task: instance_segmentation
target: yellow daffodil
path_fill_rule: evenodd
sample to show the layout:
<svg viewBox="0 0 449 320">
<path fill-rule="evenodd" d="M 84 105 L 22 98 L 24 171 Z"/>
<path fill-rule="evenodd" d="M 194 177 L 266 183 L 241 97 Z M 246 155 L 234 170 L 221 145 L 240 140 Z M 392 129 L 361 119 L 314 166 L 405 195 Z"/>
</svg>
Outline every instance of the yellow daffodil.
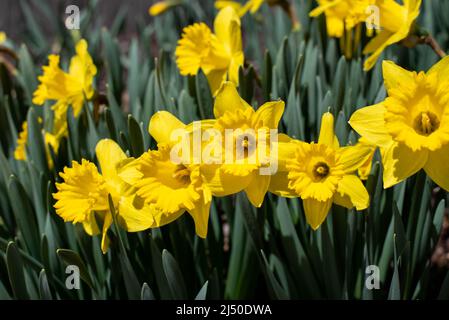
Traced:
<svg viewBox="0 0 449 320">
<path fill-rule="evenodd" d="M 430 69 L 427 73 L 421 72 L 417 73 L 408 71 L 389 61 L 383 61 L 383 77 L 388 96 L 383 102 L 357 110 L 350 119 L 350 125 L 363 137 L 368 141 L 380 147 L 384 171 L 383 175 L 384 187 L 388 188 L 400 182 L 423 168 L 433 181 L 446 190 L 449 190 L 449 95 L 447 91 L 449 68 L 449 58 L 444 58 Z"/>
<path fill-rule="evenodd" d="M 59 55 L 49 55 L 49 65 L 43 67 L 43 75 L 38 78 L 40 83 L 33 96 L 33 104 L 42 105 L 47 100 L 57 101 L 52 107 L 55 114 L 55 122 L 62 120 L 64 122 L 66 118 L 66 112 L 70 104 L 76 117 L 81 111 L 85 98 L 90 99 L 94 95 L 93 79 L 97 72 L 96 68 L 91 57 L 88 52 L 88 46 L 86 41 L 82 39 L 76 44 L 76 54 L 71 60 L 68 73 L 64 72 L 59 66 Z"/>
<path fill-rule="evenodd" d="M 238 86 L 238 72 L 244 61 L 244 55 L 242 49 L 242 42 L 239 17 L 232 7 L 226 7 L 219 12 L 214 22 L 214 34 L 205 23 L 196 23 L 188 27 L 184 28 L 182 38 L 178 41 L 178 45 L 175 52 L 176 61 L 182 75 L 196 75 L 200 69 L 205 73 L 212 92 L 215 95 L 221 84 L 228 79 Z"/>
<path fill-rule="evenodd" d="M 0 44 L 3 44 L 5 41 L 6 43 L 7 37 L 5 32 L 1 32 L 0 30 Z"/>
<path fill-rule="evenodd" d="M 367 8 L 375 3 L 375 0 L 317 0 L 318 4 L 318 7 L 311 11 L 309 15 L 312 17 L 316 17 L 324 13 L 326 18 L 327 31 L 329 36 L 340 38 L 345 34 L 345 31 L 353 29 L 357 25 L 362 22 L 365 22 L 369 15 Z"/>
<path fill-rule="evenodd" d="M 118 176 L 118 170 L 123 162 L 127 160 L 126 155 L 114 141 L 105 138 L 96 145 L 96 153 L 101 169 L 101 175 L 93 162 L 83 159 L 81 164 L 73 160 L 71 168 L 66 167 L 60 175 L 65 182 L 56 184 L 57 192 L 52 195 L 57 202 L 54 206 L 58 215 L 66 221 L 70 221 L 74 223 L 82 223 L 85 230 L 89 235 L 94 235 L 99 233 L 96 217 L 103 221 L 101 247 L 104 254 L 108 250 L 107 232 L 113 221 L 109 206 L 108 197 L 110 193 L 114 206 L 117 210 L 119 222 L 129 231 L 139 231 L 150 227 L 153 223 L 153 210 L 144 204 L 143 200 L 136 196 L 135 190 Z"/>
<path fill-rule="evenodd" d="M 386 47 L 395 43 L 397 43 L 407 38 L 420 12 L 421 0 L 404 0 L 402 5 L 393 0 L 377 0 L 376 4 L 379 8 L 381 31 L 368 43 L 363 52 L 365 54 L 371 54 L 371 56 L 367 58 L 364 64 L 364 70 L 370 70 L 375 64 L 377 60 Z"/>
<path fill-rule="evenodd" d="M 28 126 L 27 121 L 24 121 L 22 125 L 22 130 L 19 134 L 19 136 L 17 140 L 17 144 L 16 148 L 14 152 L 14 159 L 24 161 L 27 159 L 26 152 L 26 148 L 28 136 Z M 50 152 L 50 145 L 53 151 L 53 152 L 57 153 L 59 146 L 59 139 L 54 135 L 45 131 L 43 134 L 44 142 L 46 146 L 46 152 L 49 169 L 53 167 L 53 161 Z M 42 122 L 42 118 L 39 118 L 39 121 Z"/>
<path fill-rule="evenodd" d="M 243 5 L 239 2 L 231 0 L 217 0 L 219 1 L 215 1 L 215 7 L 218 9 L 222 9 L 227 7 L 230 6 L 237 12 L 240 17 L 243 17 L 248 11 L 252 14 L 256 13 L 260 8 L 261 6 L 265 1 L 266 0 L 250 0 L 248 1 Z"/>
<path fill-rule="evenodd" d="M 239 185 L 246 193 L 251 203 L 257 207 L 261 206 L 270 183 L 271 175 L 268 171 L 277 159 L 271 143 L 271 130 L 277 131 L 278 125 L 284 111 L 284 101 L 267 102 L 256 111 L 240 97 L 234 84 L 226 81 L 221 88 L 216 98 L 214 106 L 214 115 L 216 119 L 213 123 L 213 128 L 219 132 L 222 137 L 231 136 L 232 143 L 221 143 L 221 163 L 218 174 L 227 175 L 228 179 L 233 179 L 235 185 Z M 238 152 L 238 148 L 243 148 L 243 152 Z"/>
<path fill-rule="evenodd" d="M 162 1 L 159 1 L 152 5 L 149 9 L 149 14 L 152 16 L 156 16 L 160 15 L 164 13 L 168 10 L 175 6 L 177 6 L 183 3 L 183 0 L 166 0 Z"/>
<path fill-rule="evenodd" d="M 369 204 L 369 196 L 362 182 L 355 174 L 360 165 L 364 163 L 369 156 L 371 149 L 360 146 L 354 146 L 340 147 L 334 132 L 334 118 L 329 112 L 323 115 L 318 143 L 306 143 L 294 140 L 279 145 L 279 156 L 284 159 L 279 172 L 273 178 L 269 190 L 274 193 L 286 197 L 301 197 L 307 221 L 314 231 L 323 223 L 333 203 L 349 208 L 360 210 L 366 209 Z"/>
<path fill-rule="evenodd" d="M 204 239 L 207 235 L 209 213 L 212 197 L 210 188 L 204 182 L 200 165 L 188 160 L 184 162 L 176 163 L 171 157 L 171 151 L 176 142 L 170 138 L 174 130 L 189 130 L 188 127 L 171 114 L 165 111 L 157 112 L 151 119 L 149 126 L 149 132 L 158 143 L 158 150 L 150 150 L 123 168 L 120 175 L 124 180 L 132 184 L 137 190 L 137 195 L 143 198 L 148 205 L 153 207 L 156 213 L 154 227 L 160 227 L 177 219 L 186 211 L 194 218 L 196 234 Z M 125 222 L 128 217 L 124 217 Z"/>
</svg>

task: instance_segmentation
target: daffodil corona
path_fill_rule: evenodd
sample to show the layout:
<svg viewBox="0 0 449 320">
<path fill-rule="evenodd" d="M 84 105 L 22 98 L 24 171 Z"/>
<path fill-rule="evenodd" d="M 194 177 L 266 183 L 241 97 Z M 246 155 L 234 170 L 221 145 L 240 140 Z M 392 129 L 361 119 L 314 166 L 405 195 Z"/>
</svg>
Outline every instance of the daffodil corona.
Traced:
<svg viewBox="0 0 449 320">
<path fill-rule="evenodd" d="M 383 61 L 383 77 L 388 96 L 385 100 L 378 104 L 359 109 L 351 117 L 350 124 L 358 133 L 368 141 L 380 147 L 384 171 L 383 179 L 385 188 L 395 185 L 423 168 L 430 177 L 442 188 L 449 190 L 449 95 L 447 91 L 449 68 L 449 58 L 444 58 L 430 69 L 427 73 L 421 72 L 417 73 L 408 71 L 390 61 Z"/>
<path fill-rule="evenodd" d="M 334 132 L 334 118 L 329 112 L 322 116 L 322 123 L 318 142 L 310 144 L 295 140 L 286 141 L 279 144 L 279 155 L 284 159 L 281 170 L 273 177 L 269 190 L 274 193 L 286 197 L 301 197 L 307 221 L 314 231 L 323 223 L 333 203 L 349 208 L 360 210 L 366 209 L 369 204 L 369 195 L 361 181 L 355 174 L 356 170 L 369 158 L 371 149 L 360 145 L 354 146 L 340 147 Z"/>
</svg>

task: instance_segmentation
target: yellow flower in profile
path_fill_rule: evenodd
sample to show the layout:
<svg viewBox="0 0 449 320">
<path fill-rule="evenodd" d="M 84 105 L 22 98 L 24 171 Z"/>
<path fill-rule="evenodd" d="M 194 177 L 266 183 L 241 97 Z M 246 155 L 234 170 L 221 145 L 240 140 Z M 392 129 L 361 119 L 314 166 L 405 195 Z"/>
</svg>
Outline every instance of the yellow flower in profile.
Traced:
<svg viewBox="0 0 449 320">
<path fill-rule="evenodd" d="M 276 141 L 272 144 L 272 129 L 276 132 L 285 107 L 283 101 L 274 101 L 265 103 L 256 111 L 240 97 L 234 84 L 230 82 L 225 82 L 218 93 L 214 105 L 214 111 L 215 121 L 209 123 L 226 140 L 231 135 L 231 143 L 221 142 L 221 163 L 218 173 L 226 176 L 243 190 L 252 204 L 257 207 L 261 206 L 270 183 L 271 173 L 269 172 L 277 159 L 276 151 L 273 146 Z"/>
<path fill-rule="evenodd" d="M 147 207 L 139 197 L 135 195 L 135 190 L 118 176 L 118 169 L 127 159 L 126 155 L 114 141 L 107 139 L 103 139 L 96 145 L 96 154 L 101 170 L 101 175 L 94 164 L 83 158 L 81 164 L 73 160 L 71 168 L 66 167 L 60 175 L 65 182 L 56 184 L 57 192 L 52 195 L 57 201 L 54 206 L 58 215 L 66 221 L 77 223 L 82 223 L 85 230 L 90 236 L 100 233 L 96 218 L 103 222 L 102 231 L 102 238 L 101 247 L 104 254 L 108 250 L 108 244 L 107 231 L 113 222 L 113 218 L 109 208 L 108 195 L 110 194 L 118 215 L 119 222 L 129 231 L 139 231 L 150 227 L 153 223 L 153 216 L 151 208 Z M 125 221 L 123 217 L 132 217 Z"/>
<path fill-rule="evenodd" d="M 214 2 L 217 9 L 222 9 L 227 7 L 230 6 L 237 12 L 240 17 L 243 17 L 248 11 L 252 14 L 256 13 L 260 8 L 265 1 L 266 0 L 249 0 L 243 5 L 239 2 L 231 0 L 218 0 Z"/>
<path fill-rule="evenodd" d="M 71 60 L 68 73 L 64 72 L 59 66 L 59 55 L 49 55 L 49 64 L 43 67 L 43 75 L 37 77 L 40 83 L 33 95 L 33 103 L 39 105 L 43 105 L 46 100 L 57 101 L 52 107 L 55 114 L 55 121 L 61 118 L 65 119 L 68 106 L 71 105 L 76 117 L 81 112 L 85 98 L 89 99 L 93 97 L 94 92 L 93 83 L 93 79 L 97 72 L 97 68 L 88 52 L 88 46 L 86 41 L 83 39 L 76 44 L 76 54 Z"/>
<path fill-rule="evenodd" d="M 159 1 L 152 5 L 149 9 L 149 14 L 152 16 L 157 16 L 162 14 L 173 7 L 179 5 L 183 3 L 183 0 L 166 0 L 162 1 Z"/>
<path fill-rule="evenodd" d="M 295 140 L 279 144 L 279 156 L 284 159 L 281 169 L 273 178 L 269 188 L 270 192 L 286 197 L 302 197 L 306 219 L 310 226 L 315 230 L 323 223 L 333 203 L 347 208 L 366 209 L 369 204 L 369 195 L 361 181 L 355 174 L 357 170 L 366 160 L 370 153 L 370 149 L 359 145 L 355 146 L 340 147 L 334 132 L 334 117 L 329 113 L 325 113 L 322 118 L 321 128 L 318 142 L 310 144 Z"/>
<path fill-rule="evenodd" d="M 5 41 L 6 43 L 7 37 L 5 32 L 1 32 L 0 30 L 0 44 L 3 44 Z"/>
<path fill-rule="evenodd" d="M 212 197 L 211 191 L 203 178 L 200 164 L 195 164 L 189 158 L 185 161 L 175 162 L 171 157 L 171 152 L 176 142 L 170 137 L 175 130 L 188 131 L 188 127 L 171 114 L 165 111 L 160 111 L 151 118 L 149 126 L 149 132 L 158 144 L 158 150 L 150 150 L 132 162 L 126 165 L 121 171 L 120 176 L 126 181 L 133 185 L 137 190 L 137 195 L 143 198 L 145 202 L 155 210 L 153 227 L 159 227 L 178 219 L 186 210 L 194 220 L 197 235 L 203 239 L 207 236 L 209 213 Z"/>
<path fill-rule="evenodd" d="M 308 14 L 312 17 L 316 17 L 324 13 L 326 18 L 327 31 L 329 36 L 340 38 L 346 33 L 344 32 L 352 29 L 361 22 L 365 22 L 370 13 L 368 9 L 370 5 L 374 4 L 376 0 L 317 0 L 319 6 L 313 10 Z"/>
<path fill-rule="evenodd" d="M 371 54 L 371 56 L 367 58 L 364 64 L 364 70 L 367 71 L 371 69 L 375 64 L 379 57 L 386 47 L 404 40 L 408 36 L 411 31 L 415 21 L 419 15 L 420 12 L 421 0 L 404 0 L 402 5 L 393 0 L 377 0 L 376 4 L 379 8 L 381 31 L 368 43 L 363 52 L 365 54 Z"/>
<path fill-rule="evenodd" d="M 449 95 L 447 91 L 449 68 L 449 57 L 446 57 L 432 67 L 427 73 L 421 72 L 417 73 L 408 71 L 389 61 L 383 61 L 383 72 L 384 82 L 388 95 L 386 99 L 378 104 L 359 109 L 351 116 L 350 125 L 366 140 L 380 147 L 384 171 L 383 175 L 384 187 L 388 188 L 402 181 L 423 168 L 433 181 L 446 190 L 449 190 Z"/>
<path fill-rule="evenodd" d="M 239 81 L 238 76 L 238 72 L 244 61 L 244 55 L 242 49 L 242 42 L 239 17 L 232 7 L 226 7 L 219 12 L 214 21 L 214 34 L 205 23 L 196 23 L 188 27 L 184 28 L 182 38 L 178 41 L 178 45 L 175 51 L 176 61 L 182 75 L 196 75 L 201 68 L 207 78 L 212 93 L 215 95 L 223 82 L 227 79 L 237 85 Z"/>
</svg>

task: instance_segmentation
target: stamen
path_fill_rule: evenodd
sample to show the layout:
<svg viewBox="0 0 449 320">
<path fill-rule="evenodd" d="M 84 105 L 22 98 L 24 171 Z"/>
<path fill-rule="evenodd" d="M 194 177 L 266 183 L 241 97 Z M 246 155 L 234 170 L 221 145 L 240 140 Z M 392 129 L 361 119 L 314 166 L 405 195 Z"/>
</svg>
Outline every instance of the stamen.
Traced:
<svg viewBox="0 0 449 320">
<path fill-rule="evenodd" d="M 434 113 L 430 112 L 421 112 L 415 119 L 414 124 L 414 128 L 416 132 L 422 135 L 426 135 L 426 136 L 431 134 L 439 128 L 440 123 L 437 117 Z"/>
<path fill-rule="evenodd" d="M 313 173 L 316 179 L 322 179 L 328 176 L 329 174 L 330 169 L 328 165 L 327 164 L 323 162 L 319 162 L 314 166 Z"/>
<path fill-rule="evenodd" d="M 177 166 L 177 168 L 173 174 L 173 178 L 178 180 L 184 183 L 190 183 L 190 171 L 183 165 L 181 164 Z"/>
</svg>

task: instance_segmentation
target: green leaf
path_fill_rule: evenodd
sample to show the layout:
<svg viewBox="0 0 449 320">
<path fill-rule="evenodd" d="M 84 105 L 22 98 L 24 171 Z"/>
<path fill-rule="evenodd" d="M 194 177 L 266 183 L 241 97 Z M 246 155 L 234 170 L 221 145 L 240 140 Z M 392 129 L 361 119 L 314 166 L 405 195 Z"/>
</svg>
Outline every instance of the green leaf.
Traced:
<svg viewBox="0 0 449 320">
<path fill-rule="evenodd" d="M 213 100 L 211 91 L 206 77 L 201 69 L 195 77 L 196 98 L 198 105 L 199 110 L 201 119 L 206 119 L 213 118 Z"/>
<path fill-rule="evenodd" d="M 39 275 L 39 294 L 41 299 L 44 300 L 52 300 L 52 295 L 49 286 L 45 270 L 46 269 L 42 269 Z"/>
<path fill-rule="evenodd" d="M 304 249 L 304 248 L 299 239 L 291 219 L 290 212 L 285 198 L 279 198 L 276 210 L 276 214 L 279 221 L 282 245 L 287 256 L 288 262 L 290 266 L 290 270 L 293 270 L 292 275 L 296 280 L 296 283 L 300 283 L 305 294 L 311 297 L 318 297 L 319 293 L 319 288 L 313 272 L 312 267 Z M 297 272 L 294 270 L 301 270 L 301 272 Z"/>
<path fill-rule="evenodd" d="M 392 277 L 391 284 L 389 290 L 388 299 L 391 300 L 400 300 L 401 298 L 401 293 L 399 275 L 398 261 L 396 252 L 396 248 L 395 251 L 394 268 L 394 272 Z M 394 238 L 395 244 L 395 248 L 396 246 L 396 241 L 397 237 L 396 234 Z"/>
<path fill-rule="evenodd" d="M 141 127 L 137 121 L 135 120 L 133 116 L 129 115 L 128 114 L 128 119 L 129 141 L 131 149 L 131 156 L 136 157 L 136 158 L 140 156 L 145 151 L 143 133 Z"/>
<path fill-rule="evenodd" d="M 33 162 L 40 171 L 45 172 L 48 170 L 47 161 L 46 148 L 42 132 L 42 128 L 38 121 L 38 118 L 33 108 L 30 108 L 28 112 L 27 121 L 28 128 L 27 149 L 28 149 L 27 156 L 27 160 Z"/>
<path fill-rule="evenodd" d="M 27 287 L 25 283 L 25 278 L 23 266 L 23 261 L 21 256 L 14 242 L 10 241 L 8 244 L 6 251 L 6 261 L 8 273 L 9 278 L 14 297 L 20 300 L 25 300 L 30 298 L 29 296 Z"/>
<path fill-rule="evenodd" d="M 195 300 L 206 300 L 207 293 L 208 289 L 208 281 L 206 281 L 200 290 L 195 298 Z"/>
<path fill-rule="evenodd" d="M 119 259 L 123 274 L 124 282 L 128 294 L 128 298 L 132 300 L 140 300 L 141 288 L 139 282 L 127 254 L 122 236 L 118 227 L 116 215 L 117 214 L 115 209 L 111 195 L 109 193 L 108 198 L 110 211 L 112 215 L 113 219 L 113 224 L 117 235 L 119 239 Z"/>
<path fill-rule="evenodd" d="M 12 207 L 18 227 L 21 232 L 21 236 L 24 240 L 26 247 L 33 256 L 37 257 L 39 253 L 39 245 L 40 241 L 38 233 L 38 229 L 32 204 L 24 188 L 18 179 L 18 178 L 12 175 L 9 179 L 8 188 L 8 194 L 12 204 L 14 204 Z"/>
<path fill-rule="evenodd" d="M 162 264 L 165 276 L 166 276 L 171 293 L 174 299 L 187 299 L 187 292 L 182 274 L 178 264 L 172 255 L 165 249 L 162 252 Z"/>
<path fill-rule="evenodd" d="M 146 282 L 145 282 L 142 287 L 141 294 L 141 300 L 155 300 L 155 297 L 151 289 Z"/>
<path fill-rule="evenodd" d="M 285 300 L 289 298 L 288 295 L 284 289 L 279 283 L 270 267 L 265 255 L 265 253 L 261 250 L 262 261 L 263 261 L 265 269 L 265 273 L 267 277 L 269 287 L 268 288 L 272 296 L 272 298 L 278 299 Z"/>
<path fill-rule="evenodd" d="M 161 253 L 154 240 L 150 237 L 150 245 L 153 269 L 156 276 L 156 282 L 159 290 L 159 294 L 161 299 L 172 299 L 172 296 L 168 281 L 165 275 L 162 264 L 162 258 Z"/>
</svg>

